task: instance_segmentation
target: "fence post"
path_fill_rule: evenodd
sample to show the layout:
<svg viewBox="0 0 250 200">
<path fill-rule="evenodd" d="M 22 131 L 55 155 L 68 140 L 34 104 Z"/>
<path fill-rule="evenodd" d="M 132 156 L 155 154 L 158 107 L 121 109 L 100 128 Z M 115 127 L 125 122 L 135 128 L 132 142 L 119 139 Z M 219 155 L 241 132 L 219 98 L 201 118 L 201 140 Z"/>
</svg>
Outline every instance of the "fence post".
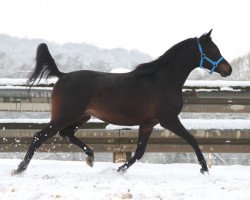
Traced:
<svg viewBox="0 0 250 200">
<path fill-rule="evenodd" d="M 21 111 L 21 101 L 23 100 L 18 98 L 14 100 L 16 100 L 16 111 Z"/>
<path fill-rule="evenodd" d="M 113 155 L 113 163 L 118 163 L 125 162 L 129 160 L 131 158 L 132 154 L 131 152 L 114 152 Z"/>
<path fill-rule="evenodd" d="M 208 168 L 211 169 L 212 167 L 213 161 L 213 157 L 211 151 L 208 155 Z"/>
</svg>

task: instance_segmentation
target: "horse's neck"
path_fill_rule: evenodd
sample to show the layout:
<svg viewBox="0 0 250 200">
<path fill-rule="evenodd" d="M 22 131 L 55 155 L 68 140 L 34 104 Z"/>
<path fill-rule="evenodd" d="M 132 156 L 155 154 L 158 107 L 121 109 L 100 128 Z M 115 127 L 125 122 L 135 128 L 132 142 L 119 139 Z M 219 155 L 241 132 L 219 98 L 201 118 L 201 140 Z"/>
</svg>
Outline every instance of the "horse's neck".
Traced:
<svg viewBox="0 0 250 200">
<path fill-rule="evenodd" d="M 181 50 L 177 56 L 170 65 L 166 66 L 162 68 L 163 72 L 160 73 L 165 74 L 168 80 L 166 81 L 169 81 L 174 85 L 181 89 L 192 70 L 198 66 L 199 54 L 198 49 L 199 48 L 194 45 L 196 44 L 193 44 Z"/>
</svg>

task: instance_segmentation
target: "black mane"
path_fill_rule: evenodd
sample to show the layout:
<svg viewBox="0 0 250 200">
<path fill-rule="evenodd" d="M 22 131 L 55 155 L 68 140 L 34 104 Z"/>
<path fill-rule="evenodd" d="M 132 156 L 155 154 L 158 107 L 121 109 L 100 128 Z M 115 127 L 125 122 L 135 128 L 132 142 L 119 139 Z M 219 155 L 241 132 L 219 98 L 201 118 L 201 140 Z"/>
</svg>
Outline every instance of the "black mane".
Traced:
<svg viewBox="0 0 250 200">
<path fill-rule="evenodd" d="M 136 70 L 132 71 L 139 75 L 144 75 L 156 73 L 158 71 L 164 66 L 165 66 L 170 63 L 176 56 L 179 52 L 182 49 L 187 46 L 195 39 L 192 38 L 190 38 L 178 43 L 173 46 L 168 50 L 161 56 L 157 58 L 157 59 L 147 63 L 140 64 L 134 69 Z"/>
</svg>

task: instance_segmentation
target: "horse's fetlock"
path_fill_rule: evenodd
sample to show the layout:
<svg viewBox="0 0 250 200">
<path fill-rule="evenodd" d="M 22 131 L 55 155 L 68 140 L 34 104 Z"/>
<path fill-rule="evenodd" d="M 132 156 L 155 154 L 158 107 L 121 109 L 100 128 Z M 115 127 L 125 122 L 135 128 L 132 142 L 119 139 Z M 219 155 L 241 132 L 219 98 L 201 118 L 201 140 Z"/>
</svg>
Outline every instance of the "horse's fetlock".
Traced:
<svg viewBox="0 0 250 200">
<path fill-rule="evenodd" d="M 84 147 L 84 148 L 86 155 L 90 156 L 94 156 L 94 152 L 93 149 L 89 148 L 91 147 L 86 148 L 88 147 Z"/>
</svg>

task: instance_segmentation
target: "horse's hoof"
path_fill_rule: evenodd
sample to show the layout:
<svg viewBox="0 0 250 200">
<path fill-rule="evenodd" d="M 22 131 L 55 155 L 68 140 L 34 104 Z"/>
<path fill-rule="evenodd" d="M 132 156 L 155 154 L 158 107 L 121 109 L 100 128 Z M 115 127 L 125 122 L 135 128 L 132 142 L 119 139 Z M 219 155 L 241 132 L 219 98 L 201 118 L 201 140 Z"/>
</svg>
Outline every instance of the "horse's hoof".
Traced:
<svg viewBox="0 0 250 200">
<path fill-rule="evenodd" d="M 205 169 L 201 168 L 200 171 L 203 175 L 208 174 L 209 174 L 209 173 L 208 169 Z"/>
<path fill-rule="evenodd" d="M 86 159 L 86 163 L 91 167 L 93 167 L 94 163 L 94 156 L 87 156 Z"/>
<path fill-rule="evenodd" d="M 116 170 L 121 173 L 125 173 L 127 171 L 128 167 L 125 165 L 123 165 Z"/>
<path fill-rule="evenodd" d="M 23 172 L 24 171 L 26 170 L 12 170 L 11 172 L 11 176 L 14 176 Z"/>
</svg>

